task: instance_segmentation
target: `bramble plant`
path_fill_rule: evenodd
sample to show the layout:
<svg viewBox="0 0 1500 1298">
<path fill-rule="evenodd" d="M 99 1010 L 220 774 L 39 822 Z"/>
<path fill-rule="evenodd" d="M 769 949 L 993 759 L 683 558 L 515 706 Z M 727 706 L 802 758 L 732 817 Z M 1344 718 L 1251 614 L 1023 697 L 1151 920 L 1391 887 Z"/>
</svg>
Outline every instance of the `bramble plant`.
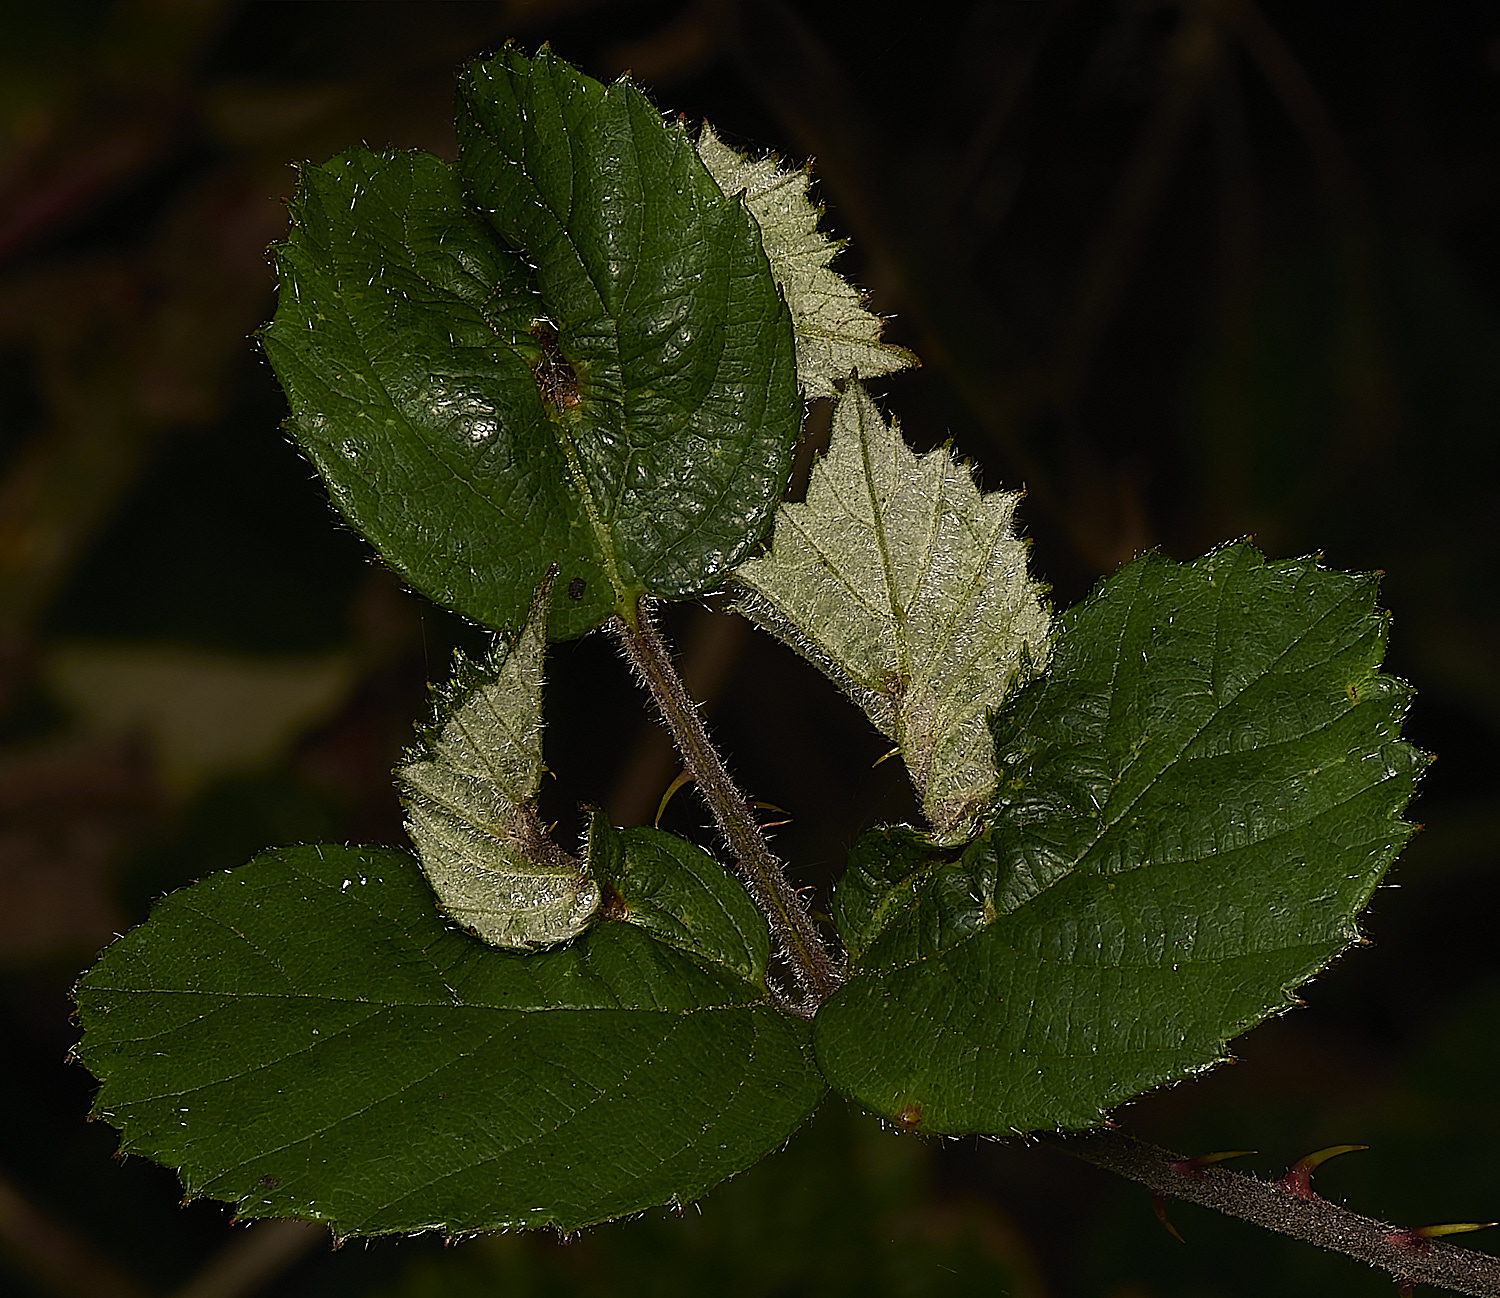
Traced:
<svg viewBox="0 0 1500 1298">
<path fill-rule="evenodd" d="M 499 633 L 488 661 L 460 663 L 396 775 L 415 852 L 330 845 L 280 848 L 161 900 L 80 982 L 81 1060 L 103 1081 L 95 1111 L 122 1130 L 122 1149 L 178 1168 L 188 1193 L 231 1201 L 245 1218 L 294 1216 L 327 1223 L 336 1236 L 583 1226 L 696 1197 L 780 1147 L 833 1089 L 904 1130 L 993 1136 L 1100 1129 L 1113 1105 L 1222 1062 L 1229 1039 L 1293 1005 L 1292 992 L 1358 939 L 1356 919 L 1412 829 L 1401 817 L 1426 758 L 1398 738 L 1409 690 L 1379 670 L 1387 630 L 1374 579 L 1228 545 L 1186 565 L 1150 553 L 1129 564 L 1078 606 L 1054 616 L 1013 526 L 1018 494 L 982 491 L 947 449 L 914 455 L 859 382 L 912 364 L 836 272 L 803 172 L 752 159 L 663 117 L 627 79 L 605 88 L 542 50 L 533 60 L 510 48 L 464 73 L 457 104 L 459 160 L 355 149 L 302 172 L 289 239 L 277 250 L 281 303 L 262 340 L 292 405 L 289 426 L 342 512 L 410 586 Z M 812 915 L 727 773 L 651 619 L 651 604 L 725 590 L 753 623 L 805 654 L 861 707 L 906 763 L 928 824 L 871 829 L 855 843 L 827 917 Z M 606 627 L 653 697 L 721 833 L 727 868 L 700 846 L 655 828 L 615 828 L 596 810 L 577 856 L 551 840 L 539 816 L 546 644 Z M 1299 1193 L 1121 1145 L 1100 1131 L 1063 1141 L 1170 1194 L 1246 1182 L 1226 1211 Z M 783 502 L 807 397 L 837 397 L 831 439 L 800 504 Z M 1431 1278 L 1445 1247 L 1391 1236 L 1363 1253 L 1404 1278 Z"/>
</svg>

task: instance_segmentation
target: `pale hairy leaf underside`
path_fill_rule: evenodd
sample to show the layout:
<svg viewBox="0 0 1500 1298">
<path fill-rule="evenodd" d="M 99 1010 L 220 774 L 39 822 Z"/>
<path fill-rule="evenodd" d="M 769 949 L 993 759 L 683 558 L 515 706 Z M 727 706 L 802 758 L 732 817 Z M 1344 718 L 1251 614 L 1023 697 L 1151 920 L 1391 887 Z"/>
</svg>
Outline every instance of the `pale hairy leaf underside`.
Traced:
<svg viewBox="0 0 1500 1298">
<path fill-rule="evenodd" d="M 864 709 L 876 726 L 898 745 L 918 791 L 936 842 L 953 845 L 971 837 L 995 790 L 996 772 L 987 718 L 1018 680 L 1045 663 L 1049 618 L 1040 587 L 1027 573 L 1027 548 L 1012 526 L 1019 493 L 980 493 L 970 472 L 942 448 L 919 457 L 906 446 L 896 424 L 887 424 L 862 386 L 851 382 L 837 406 L 829 451 L 814 468 L 805 503 L 780 507 L 770 552 L 739 567 L 734 578 L 748 592 L 738 606 L 752 620 L 818 664 Z"/>
<path fill-rule="evenodd" d="M 698 154 L 726 195 L 741 195 L 760 229 L 762 242 L 776 280 L 790 309 L 796 341 L 797 375 L 806 396 L 831 398 L 851 372 L 868 379 L 920 364 L 914 354 L 904 348 L 880 340 L 885 321 L 865 308 L 864 295 L 828 265 L 844 246 L 817 229 L 822 212 L 809 199 L 810 169 L 784 169 L 773 154 L 755 161 L 726 146 L 705 122 L 698 141 Z"/>
<path fill-rule="evenodd" d="M 549 581 L 540 588 L 527 623 L 514 645 L 502 645 L 485 665 L 462 663 L 449 685 L 438 694 L 436 721 L 425 731 L 420 747 L 396 772 L 407 811 L 407 828 L 444 914 L 495 946 L 523 949 L 565 941 L 580 933 L 600 904 L 600 889 L 581 863 L 552 844 L 538 820 L 533 803 L 544 771 L 542 702 Z"/>
</svg>

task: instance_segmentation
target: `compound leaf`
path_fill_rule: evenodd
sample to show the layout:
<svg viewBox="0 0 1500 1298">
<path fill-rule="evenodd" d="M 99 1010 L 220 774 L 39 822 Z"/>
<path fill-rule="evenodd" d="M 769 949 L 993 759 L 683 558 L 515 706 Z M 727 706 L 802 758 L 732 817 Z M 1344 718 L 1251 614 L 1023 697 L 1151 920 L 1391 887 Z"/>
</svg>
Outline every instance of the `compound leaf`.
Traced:
<svg viewBox="0 0 1500 1298">
<path fill-rule="evenodd" d="M 885 321 L 866 309 L 862 294 L 829 266 L 844 246 L 817 229 L 823 212 L 809 201 L 810 168 L 783 169 L 774 154 L 755 161 L 726 146 L 705 122 L 698 141 L 698 153 L 726 195 L 741 194 L 757 223 L 775 276 L 790 309 L 795 333 L 798 379 L 806 396 L 833 397 L 852 372 L 868 379 L 920 364 L 908 349 L 880 341 Z"/>
<path fill-rule="evenodd" d="M 103 1081 L 94 1112 L 122 1130 L 122 1148 L 179 1168 L 188 1194 L 230 1200 L 242 1217 L 298 1217 L 325 1222 L 340 1236 L 435 1230 L 447 1233 L 549 1225 L 563 1231 L 698 1195 L 781 1145 L 813 1110 L 825 1089 L 810 1058 L 807 1026 L 772 1007 L 763 984 L 769 938 L 739 884 L 708 859 L 685 880 L 671 880 L 672 863 L 697 850 L 650 829 L 617 835 L 605 825 L 596 831 L 619 912 L 649 911 L 653 925 L 597 920 L 573 943 L 529 954 L 494 949 L 444 924 L 411 857 L 385 848 L 305 847 L 277 850 L 159 901 L 148 921 L 111 946 L 78 987 L 82 1061 Z M 679 928 L 675 941 L 653 935 L 670 912 Z"/>
<path fill-rule="evenodd" d="M 878 831 L 862 839 L 836 897 L 836 921 L 852 952 L 850 981 L 823 1006 L 815 1022 L 818 1057 L 832 1085 L 878 1112 L 935 1132 L 995 1132 L 1095 1125 L 1110 1106 L 1155 1085 L 1193 1075 L 1224 1059 L 1226 1040 L 1292 1004 L 1290 993 L 1357 939 L 1356 918 L 1413 827 L 1400 819 L 1425 758 L 1398 738 L 1409 689 L 1380 672 L 1387 618 L 1374 607 L 1375 577 L 1324 571 L 1313 558 L 1270 563 L 1241 543 L 1181 567 L 1154 554 L 1133 562 L 1060 620 L 1047 673 L 1016 692 L 993 720 L 1002 783 L 985 832 L 959 854 L 925 848 L 909 831 Z"/>
<path fill-rule="evenodd" d="M 822 667 L 900 748 L 938 843 L 959 843 L 970 837 L 994 793 L 996 776 L 987 718 L 1017 681 L 1045 660 L 1049 620 L 1040 585 L 1027 576 L 1026 547 L 1011 528 L 1019 493 L 980 493 L 969 470 L 943 448 L 919 457 L 904 444 L 898 426 L 886 423 L 861 385 L 851 382 L 836 407 L 830 450 L 814 467 L 805 502 L 780 507 L 769 554 L 741 565 L 733 579 L 751 593 L 738 604 L 740 611 Z"/>
<path fill-rule="evenodd" d="M 669 127 L 629 81 L 604 88 L 544 51 L 533 61 L 510 49 L 465 74 L 459 101 L 460 162 L 456 169 L 427 154 L 351 151 L 302 173 L 289 239 L 278 249 L 279 307 L 262 340 L 293 407 L 288 426 L 325 478 L 335 503 L 404 578 L 431 597 L 514 637 L 541 578 L 556 564 L 550 632 L 554 639 L 578 635 L 647 594 L 681 598 L 709 588 L 761 538 L 784 484 L 800 421 L 792 328 L 750 215 L 713 183 L 681 127 Z"/>
</svg>

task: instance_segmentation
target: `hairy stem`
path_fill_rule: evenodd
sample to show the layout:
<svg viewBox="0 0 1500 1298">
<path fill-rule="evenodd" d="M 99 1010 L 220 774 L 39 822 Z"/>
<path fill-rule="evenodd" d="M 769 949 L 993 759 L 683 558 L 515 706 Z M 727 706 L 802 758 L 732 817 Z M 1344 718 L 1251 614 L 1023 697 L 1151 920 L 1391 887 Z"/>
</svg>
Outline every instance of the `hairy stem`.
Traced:
<svg viewBox="0 0 1500 1298">
<path fill-rule="evenodd" d="M 1424 1284 L 1463 1294 L 1500 1298 L 1500 1258 L 1455 1246 L 1355 1214 L 1316 1195 L 1301 1196 L 1280 1184 L 1193 1161 L 1117 1131 L 1102 1131 L 1039 1137 L 1045 1145 L 1142 1183 L 1160 1195 L 1179 1198 L 1336 1252 L 1341 1252 L 1389 1272 L 1401 1285 Z"/>
<path fill-rule="evenodd" d="M 766 842 L 749 804 L 735 785 L 673 663 L 667 646 L 643 609 L 638 609 L 634 626 L 618 616 L 611 623 L 628 660 L 650 690 L 689 772 L 708 806 L 734 858 L 749 895 L 766 918 L 778 948 L 790 967 L 802 994 L 786 1006 L 808 1018 L 839 983 L 838 972 L 799 894 L 792 888 Z"/>
</svg>

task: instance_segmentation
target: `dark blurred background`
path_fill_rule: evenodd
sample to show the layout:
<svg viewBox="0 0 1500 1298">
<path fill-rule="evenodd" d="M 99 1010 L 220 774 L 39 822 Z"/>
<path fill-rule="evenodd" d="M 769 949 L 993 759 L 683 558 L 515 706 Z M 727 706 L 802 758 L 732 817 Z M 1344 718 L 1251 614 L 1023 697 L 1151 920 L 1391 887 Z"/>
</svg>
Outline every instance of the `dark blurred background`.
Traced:
<svg viewBox="0 0 1500 1298">
<path fill-rule="evenodd" d="M 152 897 L 288 841 L 403 842 L 390 769 L 455 646 L 482 647 L 485 635 L 404 590 L 334 518 L 310 469 L 277 429 L 285 405 L 251 333 L 274 309 L 266 245 L 282 234 L 293 166 L 359 142 L 453 153 L 449 105 L 459 64 L 510 39 L 556 51 L 601 79 L 631 70 L 664 110 L 712 120 L 731 143 L 815 162 L 829 228 L 853 241 L 841 264 L 925 364 L 877 388 L 914 443 L 952 441 L 990 486 L 1024 486 L 1035 566 L 1065 607 L 1130 556 L 1155 545 L 1180 560 L 1247 533 L 1273 556 L 1320 552 L 1333 567 L 1384 570 L 1393 670 L 1419 687 L 1408 733 L 1438 755 L 1413 814 L 1425 824 L 1364 923 L 1370 941 L 1303 992 L 1309 1006 L 1236 1042 L 1237 1065 L 1121 1109 L 1125 1128 L 1188 1153 L 1258 1147 L 1244 1166 L 1272 1174 L 1321 1145 L 1370 1144 L 1318 1173 L 1322 1193 L 1399 1224 L 1500 1217 L 1500 964 L 1495 951 L 1500 618 L 1496 485 L 1500 368 L 1500 10 L 1489 0 L 997 0 L 899 5 L 840 0 L 513 0 L 497 3 L 233 3 L 228 0 L 9 0 L 0 19 L 0 1294 L 112 1298 L 282 1294 L 974 1294 L 1148 1296 L 1389 1294 L 1381 1274 L 1186 1207 L 1174 1211 L 1186 1248 L 1154 1222 L 1145 1192 L 1024 1143 L 902 1138 L 834 1104 L 783 1153 L 676 1216 L 664 1211 L 563 1242 L 547 1236 L 329 1246 L 312 1227 L 232 1225 L 222 1204 L 183 1205 L 175 1176 L 138 1160 L 116 1161 L 111 1130 L 85 1121 L 93 1080 L 71 1063 L 70 985 L 112 935 L 143 919 Z M 690 605 L 668 615 L 689 675 L 750 794 L 789 809 L 777 843 L 804 882 L 826 885 L 862 827 L 916 814 L 902 777 L 853 708 L 804 665 L 733 618 Z M 648 821 L 677 769 L 610 646 L 598 636 L 556 649 L 548 698 L 556 816 L 600 799 L 621 823 Z M 663 823 L 708 842 L 703 813 L 685 793 Z"/>
</svg>

